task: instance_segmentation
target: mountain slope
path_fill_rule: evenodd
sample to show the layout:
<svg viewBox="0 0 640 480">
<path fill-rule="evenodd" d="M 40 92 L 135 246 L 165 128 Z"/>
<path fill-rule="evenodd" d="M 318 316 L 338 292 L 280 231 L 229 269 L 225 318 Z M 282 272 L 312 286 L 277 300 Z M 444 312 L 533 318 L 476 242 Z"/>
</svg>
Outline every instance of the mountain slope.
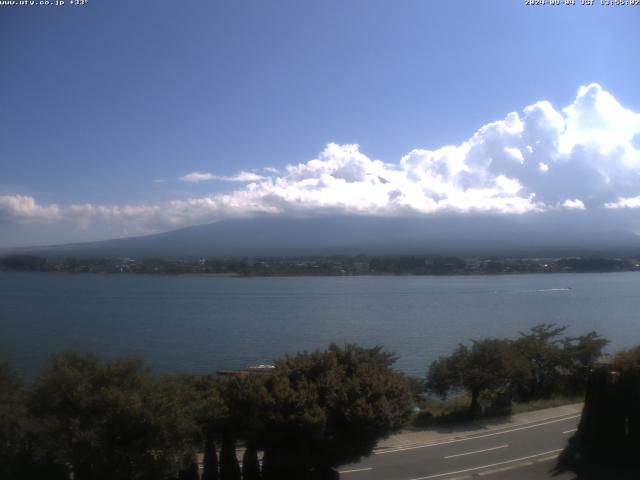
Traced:
<svg viewBox="0 0 640 480">
<path fill-rule="evenodd" d="M 570 255 L 590 252 L 629 253 L 640 249 L 640 237 L 626 231 L 583 222 L 579 217 L 558 215 L 532 218 L 521 216 L 461 216 L 390 218 L 363 216 L 344 216 L 298 219 L 267 217 L 228 220 L 151 235 L 79 244 L 23 249 L 19 252 L 51 257 L 86 257 L 180 258 L 360 254 L 408 254 L 503 255 L 519 256 L 542 255 Z"/>
</svg>

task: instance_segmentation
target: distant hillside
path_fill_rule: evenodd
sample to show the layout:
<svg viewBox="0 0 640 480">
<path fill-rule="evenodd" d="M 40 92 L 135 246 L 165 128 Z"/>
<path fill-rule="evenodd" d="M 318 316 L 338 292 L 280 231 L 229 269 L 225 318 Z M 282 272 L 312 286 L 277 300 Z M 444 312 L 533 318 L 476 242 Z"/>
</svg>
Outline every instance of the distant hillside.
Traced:
<svg viewBox="0 0 640 480">
<path fill-rule="evenodd" d="M 581 223 L 579 219 L 560 215 L 543 217 L 461 216 L 390 218 L 355 216 L 326 217 L 309 219 L 288 219 L 277 217 L 266 217 L 228 220 L 152 235 L 79 244 L 7 250 L 2 254 L 18 252 L 55 258 L 65 257 L 202 258 L 224 258 L 246 256 L 270 256 L 364 254 L 437 254 L 468 256 L 487 255 L 516 256 L 549 255 L 574 255 L 582 253 L 616 253 L 635 254 L 640 251 L 640 238 L 629 231 L 605 230 L 600 226 Z"/>
</svg>

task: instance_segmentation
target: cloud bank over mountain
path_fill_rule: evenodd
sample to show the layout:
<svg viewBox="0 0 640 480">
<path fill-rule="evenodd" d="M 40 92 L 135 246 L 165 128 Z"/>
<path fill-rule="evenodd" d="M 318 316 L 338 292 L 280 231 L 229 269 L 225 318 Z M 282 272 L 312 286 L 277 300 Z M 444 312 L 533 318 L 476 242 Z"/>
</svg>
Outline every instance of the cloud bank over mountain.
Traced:
<svg viewBox="0 0 640 480">
<path fill-rule="evenodd" d="M 47 206 L 38 205 L 33 197 L 21 195 L 0 195 L 0 223 L 11 223 L 9 222 L 22 223 L 59 220 L 61 216 L 60 208 L 55 204 L 45 205 Z"/>
<path fill-rule="evenodd" d="M 21 195 L 0 195 L 0 223 L 72 222 L 84 230 L 100 223 L 108 223 L 112 231 L 129 235 L 155 232 L 223 219 L 268 214 L 292 217 L 345 214 L 354 215 L 405 216 L 460 214 L 522 215 L 566 211 L 602 217 L 616 210 L 629 213 L 640 207 L 640 114 L 627 109 L 597 83 L 579 87 L 575 100 L 568 107 L 556 109 L 548 101 L 541 101 L 481 127 L 467 141 L 431 150 L 414 148 L 394 164 L 369 157 L 355 144 L 340 145 L 331 143 L 313 160 L 276 169 L 269 168 L 227 176 L 196 172 L 186 174 L 178 180 L 187 183 L 226 181 L 243 183 L 230 192 L 152 204 L 125 205 L 57 204 L 40 205 L 33 197 Z"/>
</svg>

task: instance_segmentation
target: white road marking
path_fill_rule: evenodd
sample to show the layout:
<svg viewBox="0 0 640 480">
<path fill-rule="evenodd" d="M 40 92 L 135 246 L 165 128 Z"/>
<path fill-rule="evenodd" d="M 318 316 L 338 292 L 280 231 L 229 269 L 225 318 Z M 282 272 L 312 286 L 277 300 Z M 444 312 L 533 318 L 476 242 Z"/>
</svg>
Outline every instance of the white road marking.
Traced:
<svg viewBox="0 0 640 480">
<path fill-rule="evenodd" d="M 567 430 L 562 432 L 562 434 L 567 434 L 572 433 L 578 430 L 576 429 L 578 428 L 574 428 L 574 429 Z"/>
<path fill-rule="evenodd" d="M 367 467 L 369 468 L 364 468 L 348 470 L 339 471 L 338 473 L 340 474 L 351 473 L 367 471 L 371 471 L 372 469 L 372 467 Z"/>
<path fill-rule="evenodd" d="M 397 449 L 374 452 L 374 455 L 378 455 L 387 454 L 430 447 L 467 441 L 499 435 L 506 434 L 517 431 L 534 428 L 563 421 L 565 421 L 580 417 L 582 415 L 579 414 L 532 425 L 529 425 L 502 431 L 480 435 L 445 441 L 441 442 L 422 445 L 398 448 Z"/>
<path fill-rule="evenodd" d="M 515 462 L 526 460 L 537 457 L 560 452 L 563 449 L 558 449 L 556 450 L 550 451 L 510 460 L 495 463 L 486 465 L 469 468 L 461 470 L 426 476 L 422 477 L 417 477 L 409 480 L 425 480 L 463 473 L 478 470 L 484 469 Z"/>
<path fill-rule="evenodd" d="M 507 444 L 490 448 L 475 451 L 457 454 L 446 456 L 443 458 L 447 459 L 459 457 L 473 454 L 486 452 L 504 448 L 506 448 L 510 445 Z"/>
</svg>

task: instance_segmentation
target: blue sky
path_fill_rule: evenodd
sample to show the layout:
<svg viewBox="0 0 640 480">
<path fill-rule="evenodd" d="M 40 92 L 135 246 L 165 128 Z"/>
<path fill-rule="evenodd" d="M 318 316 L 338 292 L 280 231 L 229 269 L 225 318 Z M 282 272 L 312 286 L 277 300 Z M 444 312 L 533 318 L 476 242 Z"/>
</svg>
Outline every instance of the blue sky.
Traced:
<svg viewBox="0 0 640 480">
<path fill-rule="evenodd" d="M 284 215 L 332 211 L 373 214 L 431 213 L 443 210 L 472 212 L 470 205 L 486 202 L 486 211 L 523 213 L 561 207 L 634 209 L 640 185 L 623 180 L 638 175 L 640 112 L 638 47 L 640 43 L 640 7 L 525 6 L 523 1 L 184 1 L 180 2 L 92 0 L 84 7 L 0 7 L 0 246 L 40 244 L 136 235 L 231 217 L 265 213 Z M 524 109 L 545 100 L 564 121 L 555 134 L 556 149 L 527 153 L 527 135 L 540 135 L 534 142 L 552 141 L 530 126 L 510 123 L 508 113 L 518 112 L 520 121 L 528 117 Z M 476 146 L 492 144 L 478 130 L 499 120 L 500 151 L 523 166 L 528 162 L 543 173 L 560 171 L 554 180 L 541 180 L 498 166 L 497 153 Z M 570 167 L 595 187 L 573 191 L 565 198 L 549 185 L 561 184 Z M 556 116 L 542 106 L 529 115 L 552 125 Z M 601 175 L 613 190 L 604 194 L 594 175 Z M 613 140 L 604 130 L 626 132 Z M 578 113 L 573 117 L 562 108 L 573 105 Z M 547 168 L 556 158 L 559 168 Z"/>
</svg>

